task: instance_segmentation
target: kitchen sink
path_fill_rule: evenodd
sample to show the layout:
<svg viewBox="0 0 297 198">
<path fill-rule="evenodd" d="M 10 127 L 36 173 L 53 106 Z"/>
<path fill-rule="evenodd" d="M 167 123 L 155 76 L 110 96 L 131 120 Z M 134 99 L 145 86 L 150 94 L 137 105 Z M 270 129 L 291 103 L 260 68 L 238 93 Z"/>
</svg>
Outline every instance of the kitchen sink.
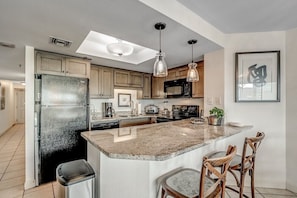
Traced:
<svg viewBox="0 0 297 198">
<path fill-rule="evenodd" d="M 131 114 L 127 115 L 118 115 L 118 117 L 137 117 L 139 115 L 134 115 Z"/>
</svg>

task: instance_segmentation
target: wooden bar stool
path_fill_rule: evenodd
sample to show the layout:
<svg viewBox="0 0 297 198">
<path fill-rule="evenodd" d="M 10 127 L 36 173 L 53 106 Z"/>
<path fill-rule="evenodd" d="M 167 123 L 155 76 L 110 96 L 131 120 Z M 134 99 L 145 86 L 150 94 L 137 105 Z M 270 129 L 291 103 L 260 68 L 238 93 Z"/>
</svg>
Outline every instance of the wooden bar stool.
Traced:
<svg viewBox="0 0 297 198">
<path fill-rule="evenodd" d="M 228 171 L 233 175 L 235 179 L 237 184 L 238 190 L 229 186 L 226 186 L 227 188 L 232 190 L 238 193 L 240 198 L 245 197 L 249 197 L 243 193 L 244 186 L 245 176 L 248 171 L 251 178 L 251 190 L 252 198 L 255 198 L 254 183 L 254 182 L 255 160 L 257 151 L 261 143 L 265 136 L 266 135 L 262 132 L 257 132 L 256 137 L 247 137 L 245 138 L 243 148 L 242 155 L 235 155 L 234 159 L 231 162 Z M 211 159 L 214 159 L 218 157 L 223 156 L 227 153 L 223 151 L 219 151 L 212 154 L 208 156 L 207 157 Z M 239 172 L 239 178 L 236 174 L 236 172 Z"/>
<path fill-rule="evenodd" d="M 193 169 L 185 168 L 171 174 L 166 177 L 161 181 L 162 191 L 162 198 L 166 198 L 168 195 L 172 196 L 176 198 L 185 198 L 202 197 L 200 198 L 209 197 L 224 197 L 225 193 L 225 181 L 227 172 L 231 161 L 236 153 L 236 146 L 229 146 L 225 156 L 217 158 L 209 159 L 207 157 L 203 157 L 203 161 L 202 165 L 201 172 Z M 209 170 L 213 175 L 213 177 L 208 177 L 207 173 Z M 216 167 L 222 168 L 220 172 L 216 168 Z"/>
</svg>

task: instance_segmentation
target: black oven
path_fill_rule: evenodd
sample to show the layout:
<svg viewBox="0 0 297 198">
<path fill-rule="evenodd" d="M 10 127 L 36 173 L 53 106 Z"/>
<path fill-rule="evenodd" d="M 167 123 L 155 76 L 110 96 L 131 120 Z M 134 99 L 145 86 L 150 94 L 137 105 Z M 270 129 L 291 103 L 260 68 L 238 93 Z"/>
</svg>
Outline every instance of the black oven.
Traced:
<svg viewBox="0 0 297 198">
<path fill-rule="evenodd" d="M 191 82 L 187 82 L 186 79 L 180 79 L 176 80 L 170 81 L 165 81 L 164 84 L 164 91 L 167 98 L 183 98 L 183 97 L 187 98 L 192 96 L 192 84 Z"/>
</svg>

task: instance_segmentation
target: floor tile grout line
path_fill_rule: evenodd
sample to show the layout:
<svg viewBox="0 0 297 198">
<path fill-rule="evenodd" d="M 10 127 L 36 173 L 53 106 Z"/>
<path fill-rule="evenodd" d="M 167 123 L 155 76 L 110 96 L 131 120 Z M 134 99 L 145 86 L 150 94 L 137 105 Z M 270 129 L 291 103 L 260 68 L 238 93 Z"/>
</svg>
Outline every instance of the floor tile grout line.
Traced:
<svg viewBox="0 0 297 198">
<path fill-rule="evenodd" d="M 5 169 L 3 175 L 2 175 L 0 180 L 1 182 L 4 176 L 7 172 L 8 167 L 9 169 L 9 165 L 10 165 L 13 158 L 14 157 L 18 147 L 19 147 L 24 137 L 24 136 L 23 134 L 17 146 L 10 159 L 8 164 Z M 18 130 L 14 131 L 14 133 L 11 137 L 10 139 L 14 136 L 16 135 L 17 131 Z M 9 142 L 8 140 L 6 144 Z"/>
</svg>

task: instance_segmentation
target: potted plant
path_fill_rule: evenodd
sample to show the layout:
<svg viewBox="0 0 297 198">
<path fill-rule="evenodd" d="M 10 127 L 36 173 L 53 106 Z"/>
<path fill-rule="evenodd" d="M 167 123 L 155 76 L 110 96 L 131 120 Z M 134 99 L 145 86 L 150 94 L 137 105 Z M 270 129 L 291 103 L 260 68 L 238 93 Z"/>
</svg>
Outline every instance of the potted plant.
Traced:
<svg viewBox="0 0 297 198">
<path fill-rule="evenodd" d="M 209 111 L 210 115 L 208 118 L 208 124 L 211 125 L 221 126 L 223 122 L 224 114 L 224 110 L 216 107 L 213 108 Z"/>
</svg>

